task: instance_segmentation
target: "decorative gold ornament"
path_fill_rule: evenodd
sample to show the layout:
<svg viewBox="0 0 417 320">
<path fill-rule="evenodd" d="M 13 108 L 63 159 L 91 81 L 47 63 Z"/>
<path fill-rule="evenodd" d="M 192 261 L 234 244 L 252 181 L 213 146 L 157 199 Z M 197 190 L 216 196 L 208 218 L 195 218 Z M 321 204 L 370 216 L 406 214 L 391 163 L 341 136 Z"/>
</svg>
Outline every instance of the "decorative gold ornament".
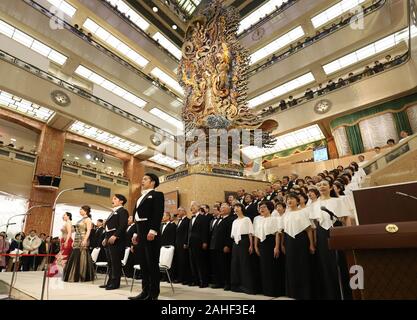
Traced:
<svg viewBox="0 0 417 320">
<path fill-rule="evenodd" d="M 385 230 L 389 233 L 394 233 L 398 232 L 399 229 L 397 225 L 393 224 L 388 224 L 385 228 Z"/>
<path fill-rule="evenodd" d="M 261 120 L 249 110 L 247 103 L 249 56 L 248 50 L 244 49 L 238 41 L 237 34 L 240 18 L 238 10 L 233 7 L 223 7 L 221 0 L 214 0 L 190 22 L 187 29 L 182 51 L 183 56 L 178 69 L 179 84 L 184 88 L 185 96 L 185 104 L 182 114 L 186 130 L 199 129 L 229 129 L 240 128 L 255 129 L 261 125 Z"/>
</svg>

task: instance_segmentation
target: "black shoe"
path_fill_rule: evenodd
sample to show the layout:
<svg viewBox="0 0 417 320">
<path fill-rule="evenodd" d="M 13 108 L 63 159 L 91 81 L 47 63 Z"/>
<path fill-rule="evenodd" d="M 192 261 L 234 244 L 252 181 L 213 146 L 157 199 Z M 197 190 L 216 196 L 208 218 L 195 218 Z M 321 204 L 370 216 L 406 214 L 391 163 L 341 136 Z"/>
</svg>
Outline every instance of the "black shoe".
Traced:
<svg viewBox="0 0 417 320">
<path fill-rule="evenodd" d="M 224 288 L 224 291 L 230 291 L 231 289 L 230 285 L 226 285 Z"/>
<path fill-rule="evenodd" d="M 119 289 L 120 286 L 110 285 L 106 287 L 105 290 L 112 290 Z"/>
<path fill-rule="evenodd" d="M 199 288 L 204 288 L 208 287 L 208 284 L 207 283 L 203 283 L 199 285 Z"/>
<path fill-rule="evenodd" d="M 197 286 L 197 285 L 195 282 L 191 282 L 187 285 L 190 286 Z"/>
<path fill-rule="evenodd" d="M 214 284 L 210 286 L 211 288 L 216 289 L 223 288 L 223 286 L 216 284 Z"/>
<path fill-rule="evenodd" d="M 107 288 L 107 284 L 103 285 L 100 285 L 99 288 Z"/>
<path fill-rule="evenodd" d="M 149 295 L 146 293 L 142 292 L 142 293 L 136 296 L 132 297 L 128 297 L 129 300 L 149 300 Z"/>
</svg>

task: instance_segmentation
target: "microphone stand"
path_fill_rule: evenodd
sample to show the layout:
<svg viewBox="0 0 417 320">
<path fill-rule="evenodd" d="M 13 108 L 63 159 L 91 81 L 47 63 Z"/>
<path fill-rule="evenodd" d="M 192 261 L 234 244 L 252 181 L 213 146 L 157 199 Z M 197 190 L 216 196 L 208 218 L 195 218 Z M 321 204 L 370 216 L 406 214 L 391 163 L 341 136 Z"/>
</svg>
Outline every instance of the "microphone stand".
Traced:
<svg viewBox="0 0 417 320">
<path fill-rule="evenodd" d="M 15 258 L 15 261 L 10 285 L 9 292 L 7 300 L 12 300 L 11 296 L 14 283 L 16 281 L 16 277 L 17 267 L 19 263 L 20 253 L 20 245 L 22 242 L 22 240 L 17 240 L 18 244 L 17 250 L 17 254 Z M 12 216 L 8 219 L 7 226 L 6 228 L 10 225 L 10 220 L 14 218 L 19 216 L 23 216 L 24 217 L 22 222 L 21 233 L 23 232 L 24 223 L 26 216 L 30 214 L 30 211 L 36 208 L 46 207 L 50 207 L 50 205 L 35 205 L 31 207 L 23 214 L 20 214 Z M 6 235 L 7 233 L 8 228 L 6 231 Z"/>
<path fill-rule="evenodd" d="M 70 188 L 60 191 L 54 201 L 54 203 L 52 209 L 52 218 L 50 226 L 50 230 L 49 235 L 52 237 L 54 221 L 56 206 L 58 200 L 61 195 L 66 192 L 71 191 L 84 190 L 85 188 L 86 187 L 82 187 L 78 188 Z M 49 269 L 50 262 L 49 256 L 47 256 L 47 261 L 44 272 L 43 276 L 42 287 L 41 296 L 40 300 L 44 300 L 44 296 L 46 285 L 47 274 Z M 48 281 L 48 286 L 49 284 L 49 279 Z"/>
</svg>

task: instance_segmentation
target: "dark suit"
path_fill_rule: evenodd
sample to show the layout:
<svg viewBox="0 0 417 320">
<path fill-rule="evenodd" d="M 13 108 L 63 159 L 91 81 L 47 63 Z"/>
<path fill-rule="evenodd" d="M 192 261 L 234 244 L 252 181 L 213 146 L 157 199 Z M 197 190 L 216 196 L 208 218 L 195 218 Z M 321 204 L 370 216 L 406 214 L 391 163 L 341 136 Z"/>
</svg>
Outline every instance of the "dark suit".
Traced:
<svg viewBox="0 0 417 320">
<path fill-rule="evenodd" d="M 160 228 L 164 210 L 164 193 L 152 190 L 151 189 L 141 201 L 135 210 L 135 219 L 137 228 L 138 240 L 137 253 L 142 274 L 142 290 L 144 294 L 156 299 L 159 295 L 160 289 L 160 278 L 159 259 L 161 244 Z M 154 230 L 157 234 L 153 241 L 148 241 L 147 236 L 150 230 Z M 136 221 L 136 216 L 140 219 L 146 219 L 148 220 Z"/>
<path fill-rule="evenodd" d="M 107 261 L 107 259 L 105 249 L 102 244 L 103 240 L 105 239 L 106 233 L 104 227 L 100 227 L 95 230 L 93 240 L 92 247 L 95 248 L 99 248 L 101 249 L 98 256 L 97 260 L 98 262 Z"/>
<path fill-rule="evenodd" d="M 189 224 L 188 239 L 188 243 L 191 269 L 193 277 L 193 281 L 198 283 L 201 286 L 207 286 L 209 281 L 208 277 L 207 258 L 206 260 L 207 251 L 202 248 L 203 243 L 208 244 L 209 240 L 209 222 L 206 216 L 199 214 L 192 219 Z"/>
<path fill-rule="evenodd" d="M 136 263 L 135 255 L 131 253 L 128 258 L 127 262 L 124 268 L 125 273 L 127 277 L 132 277 L 133 275 L 133 268 Z M 132 245 L 132 238 L 134 234 L 135 232 L 136 234 L 136 228 L 135 224 L 131 224 L 131 225 L 127 227 L 126 234 L 125 244 L 125 248 L 130 248 Z"/>
<path fill-rule="evenodd" d="M 118 287 L 120 286 L 120 281 L 122 268 L 121 261 L 122 260 L 125 247 L 125 234 L 127 226 L 129 213 L 125 208 L 121 207 L 116 210 L 112 212 L 106 221 L 105 226 L 106 230 L 110 230 L 114 229 L 116 230 L 110 231 L 106 231 L 105 235 L 106 243 L 105 249 L 109 270 L 108 269 L 109 277 L 107 282 L 107 286 Z M 116 241 L 112 244 L 109 244 L 108 241 L 111 236 L 117 237 Z"/>
<path fill-rule="evenodd" d="M 176 224 L 173 222 L 167 222 L 165 227 L 164 229 L 164 224 L 161 224 L 161 230 L 160 228 L 161 234 L 161 246 L 175 246 L 176 230 Z"/>
<path fill-rule="evenodd" d="M 230 289 L 230 280 L 231 258 L 231 251 L 233 245 L 233 241 L 231 237 L 231 231 L 233 222 L 236 216 L 230 213 L 226 218 L 222 218 L 217 224 L 213 230 L 211 238 L 210 246 L 210 250 L 215 261 L 214 278 L 216 287 L 226 287 Z M 231 250 L 228 253 L 223 252 L 225 247 L 227 247 Z"/>
<path fill-rule="evenodd" d="M 258 212 L 258 208 L 257 204 L 252 202 L 248 205 L 245 206 L 245 215 L 250 218 L 253 223 L 254 218 L 259 214 Z"/>
<path fill-rule="evenodd" d="M 186 215 L 182 220 L 182 221 L 178 223 L 176 230 L 175 247 L 175 260 L 176 270 L 175 276 L 176 280 L 184 284 L 188 284 L 191 280 L 191 271 L 189 255 L 189 249 L 183 247 L 188 244 L 188 232 L 190 220 Z"/>
</svg>

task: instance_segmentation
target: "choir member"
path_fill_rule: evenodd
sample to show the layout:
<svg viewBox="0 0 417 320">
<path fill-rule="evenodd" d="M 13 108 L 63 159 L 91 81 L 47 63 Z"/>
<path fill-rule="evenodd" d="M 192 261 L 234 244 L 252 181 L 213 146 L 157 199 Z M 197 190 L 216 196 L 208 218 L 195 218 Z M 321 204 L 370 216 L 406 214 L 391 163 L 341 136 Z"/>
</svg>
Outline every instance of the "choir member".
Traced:
<svg viewBox="0 0 417 320">
<path fill-rule="evenodd" d="M 208 281 L 209 281 L 206 257 L 208 248 L 209 234 L 209 222 L 206 217 L 199 210 L 199 204 L 195 201 L 191 201 L 191 220 L 189 224 L 187 248 L 189 249 L 190 262 L 193 279 L 189 285 L 199 285 L 200 288 L 208 287 Z"/>
<path fill-rule="evenodd" d="M 275 217 L 271 216 L 272 211 L 274 210 L 274 204 L 270 201 L 262 201 L 259 205 L 259 211 L 263 218 L 258 220 L 255 224 L 255 250 L 260 259 L 260 267 L 263 295 L 272 296 L 276 297 L 281 295 L 282 293 L 283 284 L 279 282 L 278 270 L 279 268 L 277 259 L 280 253 L 279 232 L 280 231 L 279 220 Z"/>
<path fill-rule="evenodd" d="M 286 288 L 287 296 L 291 298 L 304 300 L 311 299 L 311 279 L 310 254 L 314 254 L 315 250 L 313 239 L 312 224 L 309 218 L 309 208 L 299 209 L 299 196 L 294 193 L 290 193 L 287 198 L 287 211 L 284 220 L 283 228 L 284 232 L 284 246 L 286 261 Z"/>
<path fill-rule="evenodd" d="M 161 225 L 160 229 L 161 239 L 161 247 L 164 246 L 175 246 L 176 226 L 176 224 L 172 221 L 171 220 L 171 216 L 169 212 L 165 212 L 163 216 Z"/>
<path fill-rule="evenodd" d="M 254 218 L 258 215 L 258 210 L 256 202 L 255 202 L 252 194 L 246 194 L 245 197 L 244 201 L 245 209 L 245 215 L 250 218 L 253 223 Z"/>
<path fill-rule="evenodd" d="M 213 230 L 210 243 L 210 250 L 213 254 L 211 255 L 215 262 L 215 267 L 213 271 L 214 279 L 214 288 L 219 288 L 224 287 L 224 290 L 230 290 L 231 286 L 230 281 L 231 255 L 231 251 L 233 243 L 231 236 L 231 231 L 233 222 L 236 217 L 234 214 L 231 214 L 231 207 L 226 203 L 222 203 L 220 210 L 220 220 Z"/>
<path fill-rule="evenodd" d="M 254 231 L 252 222 L 250 218 L 245 216 L 245 208 L 241 203 L 237 203 L 233 208 L 238 218 L 233 221 L 231 236 L 234 241 L 232 251 L 231 274 L 231 290 L 237 292 L 243 292 L 249 294 L 256 294 L 253 270 L 251 260 L 251 256 L 254 250 L 254 242 L 253 237 Z"/>
<path fill-rule="evenodd" d="M 319 299 L 327 299 L 332 300 L 341 299 L 341 289 L 339 283 L 338 259 L 336 255 L 336 251 L 329 249 L 328 242 L 331 228 L 333 228 L 336 221 L 340 221 L 344 222 L 349 214 L 344 205 L 341 199 L 329 196 L 332 189 L 332 185 L 328 180 L 323 180 L 317 184 L 320 194 L 317 205 L 310 212 L 310 219 L 314 219 L 316 226 L 316 232 L 317 250 L 316 254 L 317 270 L 317 275 L 320 286 L 319 289 Z"/>
<path fill-rule="evenodd" d="M 190 276 L 191 270 L 189 257 L 189 253 L 187 248 L 187 244 L 188 232 L 190 220 L 187 216 L 184 208 L 180 207 L 177 211 L 178 217 L 178 222 L 176 230 L 175 247 L 176 274 L 175 278 L 175 282 L 181 283 L 187 285 L 192 281 Z"/>
</svg>

